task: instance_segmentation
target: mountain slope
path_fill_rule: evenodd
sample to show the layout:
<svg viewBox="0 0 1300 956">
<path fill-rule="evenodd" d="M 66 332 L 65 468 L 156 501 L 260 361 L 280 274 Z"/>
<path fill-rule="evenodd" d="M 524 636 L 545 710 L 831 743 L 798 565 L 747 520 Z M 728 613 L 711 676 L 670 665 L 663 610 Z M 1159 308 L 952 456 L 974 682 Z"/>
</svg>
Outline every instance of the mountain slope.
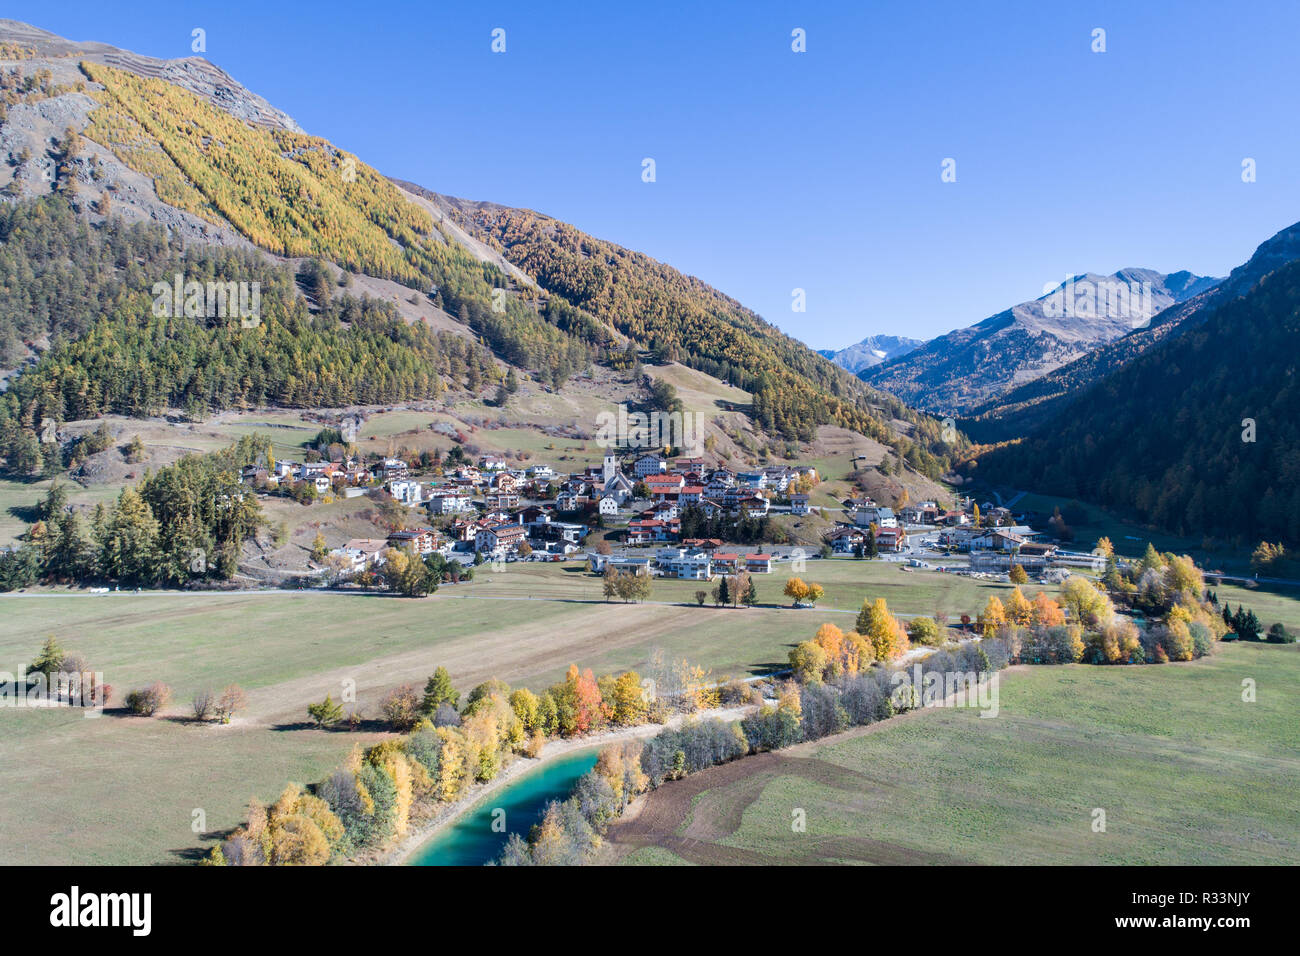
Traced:
<svg viewBox="0 0 1300 956">
<path fill-rule="evenodd" d="M 1181 272 L 1167 275 L 1144 269 L 1124 269 L 1108 277 L 1090 273 L 1077 276 L 1036 300 L 1020 304 L 969 327 L 934 338 L 902 358 L 867 370 L 860 376 L 871 384 L 935 414 L 965 413 L 1001 394 L 1072 361 L 1097 346 L 1114 340 L 1145 324 L 1162 309 L 1210 289 L 1218 280 Z"/>
<path fill-rule="evenodd" d="M 438 200 L 457 223 L 527 273 L 540 287 L 608 321 L 621 334 L 651 350 L 658 360 L 677 360 L 753 393 L 753 418 L 763 429 L 787 438 L 809 439 L 818 424 L 839 424 L 893 445 L 897 442 L 893 420 L 902 420 L 909 432 L 907 452 L 918 469 L 936 476 L 950 448 L 941 439 L 939 423 L 864 385 L 849 374 L 722 293 L 647 256 L 583 233 L 571 225 L 536 212 L 442 196 Z"/>
<path fill-rule="evenodd" d="M 924 344 L 923 340 L 889 335 L 870 336 L 851 346 L 837 350 L 818 350 L 820 354 L 851 373 L 857 374 L 866 369 L 901 357 L 908 354 Z"/>
<path fill-rule="evenodd" d="M 998 443 L 1029 434 L 1058 415 L 1084 391 L 1108 374 L 1115 371 L 1167 337 L 1180 334 L 1203 321 L 1215 307 L 1248 291 L 1264 276 L 1300 256 L 1300 227 L 1299 223 L 1281 231 L 1262 244 L 1247 262 L 1233 270 L 1228 278 L 1214 288 L 1168 308 L 1154 317 L 1148 326 L 1092 350 L 1074 361 L 977 408 L 958 424 L 977 442 Z"/>
<path fill-rule="evenodd" d="M 1300 260 L 1269 273 L 1246 294 L 1209 307 L 1201 322 L 1161 341 L 1081 394 L 1030 438 L 989 451 L 980 457 L 974 471 L 983 478 L 1094 501 L 1170 531 L 1241 543 L 1269 540 L 1300 541 L 1300 389 L 1296 345 L 1300 340 Z"/>
<path fill-rule="evenodd" d="M 750 391 L 753 405 L 742 410 L 770 436 L 808 440 L 823 423 L 844 426 L 891 445 L 918 469 L 935 476 L 948 465 L 938 423 L 873 390 L 703 282 L 548 218 L 488 204 L 465 203 L 387 179 L 353 155 L 311 135 L 203 60 L 158 61 L 97 44 L 73 43 L 11 21 L 0 26 L 0 149 L 10 160 L 0 171 L 0 190 L 12 200 L 57 193 L 95 230 L 118 218 L 157 223 L 185 246 L 233 245 L 276 262 L 308 258 L 330 262 L 349 273 L 409 287 L 411 298 L 466 326 L 502 359 L 554 388 L 594 362 L 627 369 L 641 350 L 658 362 L 678 360 Z M 151 394 L 121 395 L 122 381 L 89 383 L 88 395 L 113 395 L 114 408 L 155 407 L 159 397 L 180 394 L 216 410 L 235 395 L 264 395 L 262 388 L 194 388 L 180 381 L 151 381 Z M 244 259 L 219 258 L 217 280 L 246 280 L 253 271 Z M 42 332 L 55 330 L 52 318 L 44 331 L 24 326 L 0 342 L 16 353 L 15 335 L 37 352 Z M 360 399 L 353 389 L 311 386 L 302 395 L 332 394 L 341 404 Z M 61 401 L 47 394 L 22 413 L 60 416 Z M 318 320 L 287 304 L 280 313 L 287 328 Z M 150 334 L 183 338 L 191 332 L 172 322 Z M 96 330 L 63 321 L 61 329 L 83 335 Z M 349 309 L 338 311 L 347 332 Z"/>
</svg>

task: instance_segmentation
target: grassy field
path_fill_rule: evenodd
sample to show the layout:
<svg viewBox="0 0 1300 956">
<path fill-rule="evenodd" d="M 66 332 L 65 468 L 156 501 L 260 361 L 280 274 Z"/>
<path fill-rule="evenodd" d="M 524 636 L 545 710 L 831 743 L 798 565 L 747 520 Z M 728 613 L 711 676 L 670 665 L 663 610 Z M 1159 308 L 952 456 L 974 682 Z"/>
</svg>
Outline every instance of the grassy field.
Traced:
<svg viewBox="0 0 1300 956">
<path fill-rule="evenodd" d="M 638 816 L 617 825 L 611 835 L 611 856 L 629 863 L 787 863 L 1288 864 L 1300 857 L 1300 757 L 1295 744 L 1296 699 L 1300 699 L 1300 646 L 1224 645 L 1215 657 L 1187 664 L 1120 668 L 1088 666 L 1018 668 L 1002 678 L 998 718 L 982 719 L 971 709 L 925 710 L 823 741 L 736 762 L 666 786 L 651 796 Z M 1242 702 L 1242 681 L 1257 681 L 1258 701 Z M 806 812 L 807 832 L 792 833 L 792 812 Z M 1105 832 L 1093 832 L 1094 811 L 1105 810 Z"/>
<path fill-rule="evenodd" d="M 175 701 L 163 719 L 127 718 L 112 710 L 95 720 L 70 711 L 0 709 L 0 754 L 10 767 L 10 785 L 0 792 L 0 863 L 75 862 L 155 863 L 181 860 L 203 842 L 190 828 L 193 810 L 203 809 L 208 834 L 236 824 L 249 797 L 272 799 L 287 780 L 316 781 L 356 744 L 378 739 L 375 724 L 355 734 L 305 728 L 305 705 L 353 685 L 356 711 L 371 718 L 382 695 L 404 681 L 419 685 L 436 666 L 446 666 L 462 691 L 492 676 L 539 689 L 559 679 L 570 662 L 602 672 L 646 667 L 657 649 L 668 660 L 687 658 L 723 677 L 762 672 L 783 665 L 789 649 L 829 619 L 848 627 L 864 598 L 883 595 L 899 613 L 932 613 L 938 603 L 954 615 L 976 608 L 1003 585 L 923 572 L 905 573 L 883 562 L 810 560 L 804 578 L 824 583 L 828 596 L 817 610 L 779 607 L 785 572 L 757 578 L 762 607 L 747 610 L 693 607 L 694 582 L 656 581 L 651 601 L 687 603 L 627 605 L 602 601 L 600 580 L 573 565 L 512 564 L 496 574 L 483 565 L 472 584 L 443 587 L 434 597 L 417 601 L 379 596 L 276 592 L 249 594 L 56 594 L 0 598 L 0 670 L 21 672 L 50 632 L 115 687 L 115 704 L 130 689 L 160 679 L 174 687 Z M 1022 685 L 1068 673 L 1077 682 L 1111 681 L 1115 692 L 1177 674 L 1198 674 L 1196 667 L 1043 670 L 1008 681 L 1004 700 L 1016 701 Z M 195 725 L 184 719 L 194 692 L 238 681 L 249 693 L 249 709 L 231 726 Z M 1240 592 L 1266 621 L 1276 618 L 1300 628 L 1300 604 L 1278 595 Z M 1271 649 L 1230 648 L 1222 661 L 1259 660 Z M 1197 727 L 1221 723 L 1214 713 L 1196 716 Z M 1157 699 L 1153 709 L 1166 716 L 1177 711 Z M 1237 589 L 1222 588 L 1224 599 L 1240 601 Z M 924 719 L 952 720 L 951 714 L 926 715 Z"/>
<path fill-rule="evenodd" d="M 989 594 L 1006 595 L 1011 585 L 930 571 L 902 570 L 898 563 L 838 557 L 829 559 L 809 558 L 803 571 L 792 572 L 790 562 L 778 562 L 771 574 L 753 574 L 761 608 L 789 607 L 791 601 L 782 594 L 787 579 L 795 573 L 805 581 L 820 583 L 827 593 L 815 609 L 790 611 L 806 621 L 817 618 L 810 628 L 814 630 L 821 622 L 817 615 L 835 613 L 833 619 L 843 627 L 852 624 L 839 619 L 839 612 L 858 613 L 864 600 L 885 597 L 892 612 L 930 615 L 941 609 L 956 618 L 965 612 L 974 615 L 985 605 Z M 481 569 L 467 593 L 545 597 L 602 598 L 601 578 L 584 572 L 577 565 L 522 563 L 506 565 L 506 572 L 493 575 Z M 695 591 L 712 589 L 713 583 L 657 578 L 653 584 L 651 601 L 693 602 Z M 1031 598 L 1041 587 L 1030 584 L 1023 591 Z M 759 550 L 756 546 L 735 548 L 742 554 Z M 1056 587 L 1046 589 L 1055 594 Z"/>
<path fill-rule="evenodd" d="M 570 662 L 602 672 L 647 666 L 656 648 L 669 660 L 687 657 L 721 676 L 771 668 L 784 662 L 793 635 L 815 626 L 804 612 L 789 610 L 726 610 L 521 597 L 502 588 L 498 600 L 486 575 L 482 585 L 450 587 L 425 600 L 290 593 L 227 595 L 118 594 L 0 598 L 0 670 L 22 672 L 49 632 L 104 674 L 118 704 L 126 690 L 160 679 L 174 687 L 175 701 L 163 719 L 129 718 L 112 709 L 96 720 L 65 710 L 0 709 L 0 755 L 10 767 L 8 785 L 0 791 L 0 863 L 174 863 L 202 842 L 190 829 L 192 811 L 204 809 L 208 833 L 236 825 L 249 798 L 272 799 L 289 779 L 304 783 L 319 779 L 356 744 L 376 740 L 376 734 L 321 731 L 304 727 L 306 704 L 355 685 L 357 711 L 370 718 L 382 694 L 405 681 L 418 685 L 441 664 L 463 691 L 492 676 L 540 689 L 561 678 Z M 194 725 L 184 719 L 194 692 L 235 681 L 249 692 L 249 708 L 232 726 Z"/>
<path fill-rule="evenodd" d="M 20 673 L 50 632 L 68 649 L 80 653 L 115 689 L 115 702 L 129 689 L 160 679 L 175 689 L 168 719 L 145 720 L 109 714 L 93 720 L 68 711 L 0 710 L 0 754 L 14 769 L 0 799 L 0 862 L 167 862 L 200 843 L 189 827 L 192 810 L 203 808 L 208 832 L 236 824 L 249 797 L 273 798 L 285 781 L 311 782 L 372 733 L 325 732 L 303 727 L 306 704 L 355 685 L 357 711 L 371 717 L 382 694 L 403 682 L 421 683 L 436 666 L 446 666 L 462 690 L 491 677 L 540 689 L 561 678 L 570 662 L 602 672 L 646 667 L 657 649 L 668 660 L 686 658 L 712 669 L 716 677 L 745 675 L 783 666 L 789 649 L 829 618 L 850 624 L 849 614 L 835 616 L 834 603 L 853 613 L 867 594 L 884 593 L 898 610 L 929 613 L 944 585 L 977 591 L 993 585 L 899 572 L 878 562 L 810 561 L 828 590 L 827 607 L 810 611 L 777 606 L 745 610 L 657 604 L 627 605 L 602 601 L 600 580 L 572 566 L 517 564 L 497 574 L 482 566 L 473 584 L 444 587 L 432 598 L 416 601 L 378 596 L 276 592 L 252 594 L 61 594 L 0 598 L 0 669 Z M 237 682 L 249 692 L 249 710 L 231 727 L 195 726 L 184 719 L 194 692 Z M 652 601 L 689 601 L 698 584 L 658 581 Z M 776 604 L 785 575 L 773 575 L 758 582 L 762 600 Z M 79 834 L 75 842 L 56 839 L 71 828 Z"/>
</svg>

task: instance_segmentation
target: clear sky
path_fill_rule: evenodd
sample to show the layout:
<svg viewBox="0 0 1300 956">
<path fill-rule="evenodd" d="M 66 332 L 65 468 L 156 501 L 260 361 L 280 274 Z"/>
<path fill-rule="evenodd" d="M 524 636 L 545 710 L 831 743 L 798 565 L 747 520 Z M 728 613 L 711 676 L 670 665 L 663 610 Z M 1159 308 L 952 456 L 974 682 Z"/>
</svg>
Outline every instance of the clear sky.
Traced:
<svg viewBox="0 0 1300 956">
<path fill-rule="evenodd" d="M 191 29 L 206 29 L 207 57 L 300 122 L 385 172 L 445 193 L 537 209 L 699 276 L 815 347 L 842 347 L 875 332 L 927 337 L 977 321 L 1080 271 L 1110 273 L 1125 265 L 1223 275 L 1274 232 L 1300 219 L 1300 126 L 1295 120 L 1300 74 L 1300 4 L 1287 0 L 1253 3 L 1162 2 L 700 3 L 425 2 L 206 3 L 9 0 L 3 14 L 77 40 L 98 40 L 158 57 L 190 56 Z M 505 29 L 506 53 L 491 52 L 492 29 Z M 791 52 L 793 29 L 806 30 L 806 53 Z M 1242 183 L 1244 158 L 1257 161 L 1257 182 Z M 807 312 L 791 311 L 794 288 L 806 289 Z M 956 183 L 940 181 L 945 158 L 956 159 Z M 656 160 L 657 182 L 641 181 L 645 157 Z M 1094 28 L 1105 29 L 1106 53 L 1092 52 Z"/>
</svg>

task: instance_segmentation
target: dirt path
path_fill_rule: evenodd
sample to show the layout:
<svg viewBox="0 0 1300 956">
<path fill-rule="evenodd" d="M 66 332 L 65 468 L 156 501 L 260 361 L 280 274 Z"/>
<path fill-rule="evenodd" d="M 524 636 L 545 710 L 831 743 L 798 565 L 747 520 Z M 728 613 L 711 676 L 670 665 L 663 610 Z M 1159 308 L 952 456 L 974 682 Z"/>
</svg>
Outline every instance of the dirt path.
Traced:
<svg viewBox="0 0 1300 956">
<path fill-rule="evenodd" d="M 561 622 L 550 619 L 514 625 L 496 636 L 468 635 L 432 642 L 427 646 L 303 676 L 249 692 L 249 705 L 243 716 L 248 724 L 259 725 L 303 722 L 307 704 L 321 699 L 327 690 L 339 688 L 344 680 L 355 681 L 357 711 L 370 713 L 383 695 L 403 682 L 417 683 L 417 691 L 436 666 L 444 666 L 455 676 L 457 685 L 472 686 L 496 677 L 518 685 L 543 672 L 554 670 L 557 661 L 570 660 L 576 662 L 590 659 L 594 651 L 642 644 L 658 635 L 671 636 L 690 624 L 692 609 L 599 604 Z"/>
</svg>

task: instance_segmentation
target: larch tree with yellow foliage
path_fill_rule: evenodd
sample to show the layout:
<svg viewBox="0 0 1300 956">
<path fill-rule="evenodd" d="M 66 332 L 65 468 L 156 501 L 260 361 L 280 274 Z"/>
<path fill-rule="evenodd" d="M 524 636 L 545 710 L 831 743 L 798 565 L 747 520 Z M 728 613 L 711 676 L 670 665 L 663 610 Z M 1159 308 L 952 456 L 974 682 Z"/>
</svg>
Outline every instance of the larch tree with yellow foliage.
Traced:
<svg viewBox="0 0 1300 956">
<path fill-rule="evenodd" d="M 787 580 L 783 591 L 784 595 L 791 598 L 792 602 L 796 604 L 804 600 L 808 593 L 808 586 L 799 577 L 793 577 Z"/>
<path fill-rule="evenodd" d="M 1033 608 L 1030 602 L 1024 596 L 1018 586 L 1012 590 L 1005 607 L 1005 613 L 1008 621 L 1019 626 L 1027 626 L 1032 622 Z"/>
<path fill-rule="evenodd" d="M 873 649 L 875 659 L 881 661 L 893 661 L 909 648 L 909 642 L 901 623 L 889 612 L 885 598 L 878 598 L 873 602 L 868 600 L 864 602 L 857 619 L 856 629 Z"/>
<path fill-rule="evenodd" d="M 989 638 L 995 636 L 998 629 L 1008 623 L 1007 617 L 1002 601 L 995 595 L 990 595 L 983 611 L 979 617 L 978 622 L 984 637 Z"/>
</svg>

